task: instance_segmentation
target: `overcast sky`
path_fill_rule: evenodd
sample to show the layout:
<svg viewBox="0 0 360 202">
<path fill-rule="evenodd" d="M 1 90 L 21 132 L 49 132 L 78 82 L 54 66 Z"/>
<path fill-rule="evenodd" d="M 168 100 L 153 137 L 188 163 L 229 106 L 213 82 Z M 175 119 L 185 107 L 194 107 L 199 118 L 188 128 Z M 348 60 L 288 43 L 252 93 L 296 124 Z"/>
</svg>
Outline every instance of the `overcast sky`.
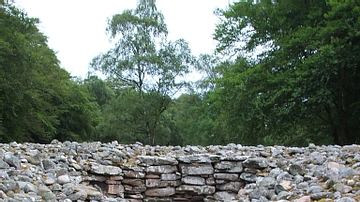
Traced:
<svg viewBox="0 0 360 202">
<path fill-rule="evenodd" d="M 137 0 L 107 0 L 101 1 L 85 0 L 15 0 L 17 6 L 25 10 L 30 17 L 36 17 L 41 20 L 40 29 L 48 38 L 48 44 L 57 54 L 58 59 L 61 61 L 61 66 L 67 70 L 73 76 L 85 77 L 88 70 L 89 64 L 93 58 L 101 52 L 105 52 L 112 47 L 105 32 L 108 18 L 117 13 L 121 13 L 125 9 L 132 9 L 136 7 Z M 193 54 L 197 56 L 201 53 L 212 53 L 215 46 L 212 36 L 218 19 L 212 12 L 217 8 L 226 8 L 230 0 L 156 0 L 158 10 L 161 10 L 164 15 L 169 32 L 168 39 L 173 40 L 183 38 L 188 41 Z"/>
</svg>

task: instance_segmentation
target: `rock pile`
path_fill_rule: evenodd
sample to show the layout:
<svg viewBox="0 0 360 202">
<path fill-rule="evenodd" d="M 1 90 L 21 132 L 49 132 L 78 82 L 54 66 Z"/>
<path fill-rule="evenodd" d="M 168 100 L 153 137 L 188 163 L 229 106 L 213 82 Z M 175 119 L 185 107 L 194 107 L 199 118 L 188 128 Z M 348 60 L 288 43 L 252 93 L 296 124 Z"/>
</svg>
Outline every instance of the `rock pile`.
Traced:
<svg viewBox="0 0 360 202">
<path fill-rule="evenodd" d="M 116 201 L 143 202 L 210 201 L 296 201 L 300 202 L 313 201 L 332 201 L 345 202 L 360 201 L 360 146 L 356 145 L 342 146 L 318 146 L 311 144 L 305 148 L 277 146 L 246 146 L 231 144 L 224 146 L 188 146 L 184 147 L 176 146 L 154 146 L 144 145 L 138 142 L 130 145 L 122 145 L 115 141 L 110 143 L 88 142 L 81 143 L 75 142 L 59 142 L 55 139 L 51 144 L 21 143 L 0 144 L 0 201 Z"/>
</svg>

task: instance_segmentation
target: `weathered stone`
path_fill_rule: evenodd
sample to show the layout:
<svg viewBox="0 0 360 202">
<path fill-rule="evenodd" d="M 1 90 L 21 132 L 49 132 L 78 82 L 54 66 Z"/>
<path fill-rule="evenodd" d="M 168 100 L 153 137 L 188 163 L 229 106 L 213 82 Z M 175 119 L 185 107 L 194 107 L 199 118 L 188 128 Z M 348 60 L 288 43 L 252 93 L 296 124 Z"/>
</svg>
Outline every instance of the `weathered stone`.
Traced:
<svg viewBox="0 0 360 202">
<path fill-rule="evenodd" d="M 290 197 L 291 196 L 289 192 L 285 191 L 280 191 L 282 192 L 278 193 L 277 198 L 276 196 L 277 201 L 284 200 L 288 200 Z"/>
<path fill-rule="evenodd" d="M 237 181 L 239 179 L 239 175 L 234 173 L 214 173 L 214 178 L 217 179 L 221 179 L 231 181 Z"/>
<path fill-rule="evenodd" d="M 138 159 L 143 163 L 147 165 L 174 165 L 178 164 L 177 160 L 173 158 L 167 157 L 149 156 L 138 156 L 137 159 Z"/>
<path fill-rule="evenodd" d="M 136 194 L 145 192 L 147 189 L 145 185 L 140 186 L 136 186 L 124 185 L 124 188 L 125 192 L 132 194 Z"/>
<path fill-rule="evenodd" d="M 173 173 L 177 171 L 177 167 L 176 166 L 168 165 L 163 165 L 159 166 L 150 166 L 146 168 L 146 172 L 152 174 L 158 174 L 169 173 Z"/>
<path fill-rule="evenodd" d="M 220 161 L 221 156 L 217 155 L 203 154 L 194 154 L 192 155 L 188 155 L 180 156 L 177 158 L 180 162 L 187 163 L 211 163 Z"/>
<path fill-rule="evenodd" d="M 175 194 L 175 188 L 171 187 L 166 187 L 168 188 L 154 188 L 146 190 L 145 193 L 146 196 L 155 197 L 163 197 L 170 196 Z"/>
<path fill-rule="evenodd" d="M 262 179 L 260 183 L 260 186 L 262 186 L 270 189 L 275 187 L 276 181 L 274 177 L 266 177 Z"/>
<path fill-rule="evenodd" d="M 323 198 L 333 198 L 333 195 L 335 195 L 331 192 L 318 192 L 320 193 L 315 193 L 311 194 L 311 200 L 319 200 Z"/>
<path fill-rule="evenodd" d="M 244 188 L 247 188 L 250 193 L 248 194 L 250 199 L 253 200 L 258 200 L 262 198 L 263 197 L 269 197 L 267 198 L 272 197 L 269 195 L 271 195 L 268 189 L 264 187 L 257 187 L 254 189 L 250 189 L 246 187 Z M 246 192 L 248 190 L 245 190 L 245 194 Z M 243 191 L 242 189 L 241 191 Z"/>
<path fill-rule="evenodd" d="M 106 175 L 119 175 L 123 172 L 122 171 L 119 167 L 112 166 L 108 166 L 102 165 L 95 163 L 94 162 L 91 166 L 91 168 L 90 172 L 97 174 Z"/>
<path fill-rule="evenodd" d="M 283 202 L 288 201 L 351 201 L 360 201 L 359 181 L 360 167 L 360 155 L 356 152 L 360 146 L 341 147 L 336 145 L 332 146 L 312 146 L 304 148 L 289 148 L 282 146 L 265 147 L 261 145 L 257 146 L 241 146 L 234 144 L 204 147 L 198 146 L 190 146 L 186 149 L 179 146 L 152 146 L 135 143 L 131 145 L 122 145 L 118 143 L 89 143 L 63 142 L 53 141 L 53 144 L 14 143 L 6 144 L 0 143 L 0 201 L 52 201 L 71 202 L 69 201 L 140 202 L 203 201 L 207 202 L 222 201 L 246 201 L 261 202 L 278 200 Z M 79 185 L 92 189 L 93 194 L 89 195 L 84 189 L 80 190 L 75 187 Z M 173 190 L 169 196 L 158 190 Z M 144 193 L 149 190 L 154 190 L 149 196 Z M 10 158 L 14 157 L 15 161 L 11 165 Z M 18 160 L 20 167 L 15 166 Z M 134 155 L 142 154 L 140 158 Z"/>
<path fill-rule="evenodd" d="M 20 189 L 18 188 L 20 188 L 18 183 L 14 180 L 4 180 L 6 181 L 2 181 L 2 183 L 6 188 L 7 189 L 3 188 L 1 189 L 4 191 L 10 191 L 8 190 L 15 191 Z"/>
<path fill-rule="evenodd" d="M 145 173 L 144 172 L 140 172 L 131 170 L 123 170 L 124 177 L 133 178 L 143 178 L 145 177 Z"/>
<path fill-rule="evenodd" d="M 231 155 L 227 155 L 221 156 L 221 160 L 230 161 L 243 161 L 249 158 L 249 156 L 245 156 L 233 154 L 229 154 Z"/>
<path fill-rule="evenodd" d="M 237 173 L 241 173 L 243 171 L 242 162 L 225 161 L 221 161 L 223 162 L 216 163 L 214 167 L 215 168 L 217 172 L 222 172 Z"/>
<path fill-rule="evenodd" d="M 192 185 L 205 185 L 205 179 L 201 177 L 193 176 L 186 176 L 182 178 L 181 181 L 182 183 Z"/>
<path fill-rule="evenodd" d="M 192 193 L 200 195 L 209 195 L 215 193 L 215 187 L 213 186 L 204 185 L 204 186 L 186 185 L 182 185 L 176 188 L 176 190 L 177 193 Z"/>
<path fill-rule="evenodd" d="M 355 175 L 355 174 L 354 170 L 350 167 L 346 167 L 342 169 L 341 168 L 339 175 L 340 178 L 345 178 Z"/>
<path fill-rule="evenodd" d="M 216 187 L 218 190 L 229 191 L 233 192 L 237 192 L 241 189 L 240 188 L 244 186 L 244 183 L 240 182 L 228 182 L 228 183 L 216 185 Z"/>
<path fill-rule="evenodd" d="M 215 200 L 218 201 L 233 201 L 231 200 L 235 199 L 236 195 L 236 193 L 231 193 L 224 191 L 219 191 L 221 192 L 216 192 L 214 195 Z"/>
<path fill-rule="evenodd" d="M 245 160 L 242 164 L 244 167 L 251 168 L 259 169 L 266 168 L 268 165 L 268 163 L 266 159 L 264 158 L 249 158 Z"/>
<path fill-rule="evenodd" d="M 319 193 L 323 191 L 322 187 L 320 186 L 310 186 L 307 191 L 307 193 L 311 193 L 309 194 L 315 193 Z"/>
<path fill-rule="evenodd" d="M 69 195 L 66 197 L 72 201 L 86 200 L 88 195 L 87 196 L 87 192 L 83 190 L 80 190 L 75 193 Z"/>
<path fill-rule="evenodd" d="M 146 179 L 145 183 L 146 185 L 146 187 L 165 187 L 169 186 L 176 187 L 180 185 L 181 184 L 180 180 L 165 181 L 158 179 Z"/>
<path fill-rule="evenodd" d="M 296 164 L 292 164 L 291 166 L 290 164 L 289 171 L 290 174 L 295 176 L 296 175 L 304 175 L 305 173 L 305 169 L 300 165 Z"/>
<path fill-rule="evenodd" d="M 313 164 L 317 165 L 321 165 L 323 164 L 325 160 L 323 155 L 318 152 L 314 152 L 310 154 L 310 160 Z"/>
<path fill-rule="evenodd" d="M 172 174 L 161 174 L 161 180 L 169 180 L 169 181 L 173 180 L 177 180 L 181 178 L 181 177 L 180 173 L 176 174 L 174 173 L 170 173 Z"/>
<path fill-rule="evenodd" d="M 1 159 L 0 160 L 0 169 L 5 169 L 10 167 L 8 163 L 7 163 Z"/>
<path fill-rule="evenodd" d="M 76 185 L 72 188 L 76 191 L 85 191 L 87 195 L 87 199 L 94 200 L 101 200 L 103 197 L 102 193 L 97 189 L 93 187 L 82 185 Z"/>
<path fill-rule="evenodd" d="M 46 159 L 42 160 L 42 166 L 44 169 L 45 170 L 55 169 L 56 167 L 55 163 L 51 160 L 49 159 Z"/>
<path fill-rule="evenodd" d="M 275 185 L 274 189 L 276 194 L 280 194 L 279 193 L 287 190 L 285 187 L 280 184 L 276 185 Z"/>
<path fill-rule="evenodd" d="M 69 175 L 65 174 L 66 175 L 61 175 L 57 177 L 57 180 L 59 184 L 65 184 L 71 182 L 71 179 Z"/>
<path fill-rule="evenodd" d="M 336 202 L 356 202 L 356 200 L 352 198 L 348 197 L 343 197 L 345 198 L 341 198 L 334 201 Z"/>
<path fill-rule="evenodd" d="M 108 185 L 108 193 L 111 194 L 118 195 L 118 196 L 122 195 L 123 191 L 124 193 L 124 188 L 123 186 L 119 184 L 114 184 L 116 185 Z"/>
<path fill-rule="evenodd" d="M 20 167 L 20 159 L 18 157 L 14 156 L 15 155 L 11 152 L 5 152 L 3 155 L 3 161 L 9 164 L 9 165 L 19 169 Z"/>
<path fill-rule="evenodd" d="M 240 179 L 244 180 L 248 182 L 256 182 L 257 178 L 257 176 L 255 174 L 251 173 L 241 173 L 240 175 Z"/>
<path fill-rule="evenodd" d="M 180 170 L 183 175 L 199 175 L 212 174 L 214 173 L 214 169 L 211 164 L 180 164 Z"/>
</svg>

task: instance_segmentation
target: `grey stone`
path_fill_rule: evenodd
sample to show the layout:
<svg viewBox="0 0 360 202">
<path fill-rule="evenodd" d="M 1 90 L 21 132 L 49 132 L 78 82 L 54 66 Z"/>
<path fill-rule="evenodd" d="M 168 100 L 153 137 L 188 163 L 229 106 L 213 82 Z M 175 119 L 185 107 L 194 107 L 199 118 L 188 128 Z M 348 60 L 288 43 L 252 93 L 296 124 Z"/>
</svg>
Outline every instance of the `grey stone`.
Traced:
<svg viewBox="0 0 360 202">
<path fill-rule="evenodd" d="M 24 192 L 29 193 L 27 192 L 32 192 L 36 193 L 38 189 L 35 185 L 29 182 L 25 182 L 23 187 L 20 186 L 20 182 L 18 182 L 20 187 L 20 189 L 24 190 Z"/>
<path fill-rule="evenodd" d="M 218 173 L 218 171 L 221 172 L 237 173 L 241 173 L 243 171 L 242 162 L 226 161 L 223 161 L 216 163 L 214 167 Z"/>
<path fill-rule="evenodd" d="M 235 199 L 236 195 L 235 193 L 231 193 L 224 191 L 219 191 L 221 192 L 216 192 L 214 195 L 215 200 L 218 201 L 230 201 L 234 199 Z"/>
<path fill-rule="evenodd" d="M 0 169 L 5 169 L 10 167 L 8 163 L 7 163 L 1 159 L 0 160 Z"/>
<path fill-rule="evenodd" d="M 215 193 L 215 189 L 216 190 L 214 186 L 210 186 L 206 185 L 204 186 L 186 185 L 182 185 L 176 188 L 176 190 L 177 192 L 182 193 L 194 193 L 200 195 L 209 195 Z"/>
<path fill-rule="evenodd" d="M 220 160 L 221 156 L 217 155 L 203 154 L 194 154 L 192 155 L 188 155 L 178 156 L 178 158 L 177 158 L 180 162 L 187 163 L 209 163 L 218 162 Z"/>
<path fill-rule="evenodd" d="M 166 182 L 166 180 L 170 181 L 173 180 L 177 180 L 181 178 L 181 177 L 180 173 L 172 173 L 168 174 L 161 174 L 161 180 L 165 180 Z"/>
<path fill-rule="evenodd" d="M 303 175 L 305 174 L 305 170 L 301 165 L 295 164 L 291 164 L 293 165 L 290 165 L 289 169 L 289 173 L 292 175 L 296 176 L 297 175 Z"/>
<path fill-rule="evenodd" d="M 20 169 L 20 159 L 18 157 L 14 156 L 12 152 L 5 152 L 3 156 L 3 161 L 9 164 L 9 165 L 14 167 Z"/>
<path fill-rule="evenodd" d="M 55 169 L 56 167 L 55 163 L 51 160 L 49 159 L 46 159 L 42 160 L 42 166 L 44 169 L 45 170 Z"/>
<path fill-rule="evenodd" d="M 293 180 L 293 176 L 286 172 L 281 172 L 276 178 L 277 181 L 291 181 Z"/>
<path fill-rule="evenodd" d="M 12 180 L 6 180 L 2 182 L 7 189 L 8 190 L 14 191 L 19 190 L 20 186 L 19 185 L 16 181 Z M 3 191 L 5 191 L 4 189 Z"/>
<path fill-rule="evenodd" d="M 180 170 L 183 175 L 197 175 L 212 174 L 214 173 L 214 169 L 211 164 L 180 164 Z"/>
<path fill-rule="evenodd" d="M 195 176 L 184 176 L 181 180 L 181 181 L 183 184 L 196 185 L 205 185 L 205 179 L 201 177 Z"/>
<path fill-rule="evenodd" d="M 239 175 L 234 173 L 214 173 L 214 178 L 217 179 L 221 179 L 231 181 L 237 181 L 239 179 Z"/>
<path fill-rule="evenodd" d="M 91 166 L 91 170 L 90 170 L 92 173 L 106 175 L 119 175 L 123 172 L 122 171 L 119 167 L 112 166 L 108 166 L 102 165 L 95 163 L 94 162 Z"/>
<path fill-rule="evenodd" d="M 147 165 L 174 165 L 178 164 L 177 160 L 175 158 L 167 157 L 149 156 L 138 156 L 137 159 L 138 159 L 143 163 Z"/>
<path fill-rule="evenodd" d="M 313 164 L 318 165 L 322 165 L 324 163 L 325 159 L 323 155 L 318 152 L 314 152 L 310 154 L 310 160 Z"/>
<path fill-rule="evenodd" d="M 159 166 L 150 166 L 146 168 L 146 172 L 148 173 L 157 174 L 169 173 L 173 173 L 177 171 L 177 167 L 176 166 L 168 165 L 163 165 Z"/>
<path fill-rule="evenodd" d="M 61 175 L 57 177 L 57 180 L 59 184 L 65 184 L 71 182 L 71 179 L 69 175 L 67 174 L 63 175 Z"/>
<path fill-rule="evenodd" d="M 246 173 L 244 172 L 240 174 L 240 179 L 244 180 L 248 182 L 256 182 L 257 178 L 257 176 L 255 174 L 251 173 Z"/>
<path fill-rule="evenodd" d="M 275 185 L 274 190 L 275 188 L 275 193 L 278 194 L 281 192 L 286 191 L 286 187 L 285 189 L 282 185 L 278 184 L 279 185 Z"/>
<path fill-rule="evenodd" d="M 180 185 L 181 184 L 180 180 L 165 181 L 158 179 L 146 179 L 145 183 L 146 187 L 150 187 L 152 188 L 157 187 L 161 188 L 162 187 L 168 187 L 168 186 L 172 187 L 176 187 Z"/>
<path fill-rule="evenodd" d="M 146 196 L 155 197 L 164 197 L 171 196 L 175 194 L 175 188 L 173 187 L 168 187 L 166 188 L 154 188 L 146 190 L 145 193 Z"/>
<path fill-rule="evenodd" d="M 97 189 L 93 187 L 82 185 L 76 185 L 73 187 L 74 191 L 82 191 L 86 192 L 87 196 L 87 199 L 94 200 L 101 200 L 103 197 L 102 193 Z"/>
<path fill-rule="evenodd" d="M 342 169 L 341 168 L 339 175 L 340 178 L 346 178 L 352 176 L 356 175 L 355 174 L 354 170 L 350 167 L 346 167 Z"/>
<path fill-rule="evenodd" d="M 356 202 L 356 200 L 352 198 L 348 197 L 342 197 L 344 198 L 336 199 L 335 202 Z"/>
<path fill-rule="evenodd" d="M 261 198 L 262 197 L 266 197 L 264 198 L 269 197 L 267 198 L 272 197 L 269 195 L 271 195 L 268 189 L 264 187 L 258 187 L 250 191 L 249 196 L 250 199 L 253 200 L 255 199 L 260 200 Z"/>
<path fill-rule="evenodd" d="M 240 189 L 240 188 L 244 186 L 244 183 L 240 182 L 228 182 L 228 183 L 216 185 L 216 188 L 219 190 L 234 192 L 238 192 Z"/>
<path fill-rule="evenodd" d="M 276 183 L 276 181 L 274 177 L 265 177 L 265 179 L 264 177 L 260 183 L 260 187 L 261 186 L 268 188 L 274 188 Z"/>
<path fill-rule="evenodd" d="M 68 196 L 69 195 L 73 194 L 74 193 L 74 189 L 73 186 L 68 186 L 64 187 L 61 191 L 62 193 Z M 79 197 L 80 199 L 80 196 Z"/>
<path fill-rule="evenodd" d="M 333 198 L 333 195 L 335 195 L 331 192 L 318 192 L 320 193 L 315 193 L 311 194 L 311 200 L 318 200 L 324 198 Z"/>
<path fill-rule="evenodd" d="M 115 142 L 107 143 L 96 142 L 92 143 L 63 142 L 53 141 L 53 144 L 21 143 L 0 144 L 0 202 L 5 201 L 13 202 L 18 201 L 56 201 L 65 202 L 72 201 L 114 201 L 149 202 L 153 201 L 166 202 L 182 200 L 187 201 L 250 201 L 254 202 L 271 201 L 291 201 L 306 202 L 312 200 L 356 201 L 360 193 L 358 189 L 359 184 L 360 164 L 359 146 L 353 145 L 344 147 L 338 146 L 314 146 L 303 148 L 276 146 L 270 147 L 260 146 L 239 146 L 235 144 L 231 144 L 224 146 L 189 146 L 185 148 L 178 146 L 152 146 L 140 144 L 123 145 Z M 82 185 L 83 189 L 75 188 Z M 144 194 L 149 190 L 149 196 Z M 171 195 L 167 193 L 171 189 Z"/>
<path fill-rule="evenodd" d="M 143 172 L 136 171 L 130 170 L 123 170 L 123 173 L 124 177 L 133 178 L 143 178 L 145 177 L 145 173 Z"/>
<path fill-rule="evenodd" d="M 44 182 L 45 185 L 51 185 L 57 182 L 56 181 L 54 178 L 50 177 L 49 177 L 45 179 Z"/>
<path fill-rule="evenodd" d="M 285 191 L 280 191 L 282 192 L 278 193 L 277 197 L 277 201 L 282 200 L 288 200 L 290 197 L 291 196 L 289 192 Z"/>
<path fill-rule="evenodd" d="M 307 182 L 302 182 L 298 184 L 297 187 L 299 189 L 308 189 L 309 185 Z"/>
<path fill-rule="evenodd" d="M 242 164 L 244 167 L 251 168 L 259 169 L 266 168 L 268 165 L 268 163 L 266 159 L 264 158 L 249 158 L 245 160 Z"/>
<path fill-rule="evenodd" d="M 323 190 L 321 186 L 311 186 L 307 189 L 307 193 L 313 194 L 311 193 L 318 193 L 323 191 L 321 190 Z"/>
</svg>

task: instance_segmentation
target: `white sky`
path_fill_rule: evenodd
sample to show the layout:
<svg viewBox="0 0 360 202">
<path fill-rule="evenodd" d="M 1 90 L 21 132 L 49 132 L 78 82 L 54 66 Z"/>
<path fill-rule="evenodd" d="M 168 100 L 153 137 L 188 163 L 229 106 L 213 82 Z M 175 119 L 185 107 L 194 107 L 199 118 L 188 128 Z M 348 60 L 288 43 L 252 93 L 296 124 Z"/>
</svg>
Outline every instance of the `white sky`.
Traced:
<svg viewBox="0 0 360 202">
<path fill-rule="evenodd" d="M 90 63 L 93 58 L 102 52 L 105 52 L 112 47 L 105 32 L 107 24 L 107 18 L 111 18 L 115 13 L 121 13 L 125 9 L 132 9 L 136 7 L 136 0 L 107 0 L 101 1 L 85 0 L 15 0 L 17 7 L 24 9 L 30 17 L 36 17 L 41 20 L 40 29 L 48 38 L 48 44 L 57 54 L 58 59 L 61 61 L 61 66 L 71 73 L 72 76 L 79 76 L 85 78 Z M 196 57 L 201 53 L 212 53 L 216 43 L 211 39 L 215 29 L 215 25 L 218 21 L 217 17 L 212 12 L 217 8 L 226 8 L 230 0 L 156 0 L 157 4 L 157 8 L 163 12 L 169 32 L 168 39 L 173 40 L 183 38 L 188 42 L 193 53 Z"/>
</svg>

